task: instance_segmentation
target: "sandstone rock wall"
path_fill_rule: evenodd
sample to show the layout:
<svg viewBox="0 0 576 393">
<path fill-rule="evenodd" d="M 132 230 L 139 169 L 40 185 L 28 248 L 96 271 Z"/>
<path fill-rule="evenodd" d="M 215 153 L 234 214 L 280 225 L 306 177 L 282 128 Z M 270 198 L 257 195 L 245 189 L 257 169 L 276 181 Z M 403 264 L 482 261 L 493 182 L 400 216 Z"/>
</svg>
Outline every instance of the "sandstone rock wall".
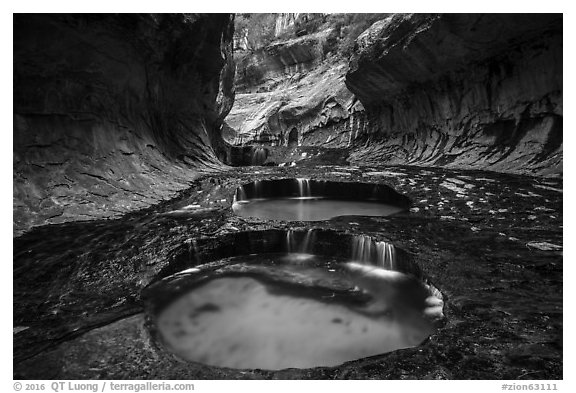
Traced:
<svg viewBox="0 0 576 393">
<path fill-rule="evenodd" d="M 276 19 L 274 35 L 278 36 L 284 32 L 290 27 L 294 25 L 297 19 L 300 14 L 298 13 L 279 13 Z"/>
<path fill-rule="evenodd" d="M 298 143 L 310 146 L 328 144 L 332 147 L 348 146 L 351 139 L 350 133 L 360 120 L 363 107 L 342 82 L 347 68 L 345 64 L 332 62 L 320 64 L 308 72 L 296 74 L 284 80 L 282 84 L 276 86 L 269 91 L 257 93 L 237 93 L 235 105 L 226 119 L 227 123 L 237 131 L 236 143 L 258 143 L 288 145 L 291 132 L 296 132 Z"/>
<path fill-rule="evenodd" d="M 221 122 L 233 104 L 233 79 L 232 46 L 233 17 L 228 14 L 196 15 L 171 14 L 121 15 L 14 15 L 14 225 L 15 235 L 35 225 L 73 220 L 113 217 L 157 202 L 186 187 L 200 171 L 221 167 L 218 158 L 226 155 L 220 132 Z"/>
<path fill-rule="evenodd" d="M 276 18 L 274 36 L 279 37 L 291 28 L 294 29 L 298 36 L 308 34 L 311 27 L 320 25 L 324 20 L 327 14 L 317 13 L 279 13 Z"/>
<path fill-rule="evenodd" d="M 301 145 L 308 146 L 320 146 L 330 148 L 339 148 L 351 146 L 358 137 L 366 129 L 366 116 L 363 109 L 359 109 L 355 111 L 351 110 L 342 117 L 326 117 L 326 124 L 318 124 L 311 128 L 302 135 Z"/>
<path fill-rule="evenodd" d="M 254 52 L 247 52 L 241 51 L 236 54 L 236 87 L 238 91 L 244 93 L 270 90 L 284 81 L 286 77 L 291 77 L 300 73 L 309 71 L 317 66 L 325 59 L 324 47 L 329 31 L 322 31 L 317 33 L 281 42 L 276 42 Z"/>
<path fill-rule="evenodd" d="M 237 133 L 236 143 L 289 145 L 290 133 L 296 134 L 298 143 L 313 146 L 326 144 L 331 147 L 339 147 L 346 146 L 350 143 L 352 131 L 362 115 L 354 115 L 363 111 L 363 107 L 343 83 L 347 68 L 347 62 L 329 51 L 329 41 L 334 39 L 332 27 L 326 26 L 315 33 L 292 39 L 275 43 L 259 51 L 249 54 L 242 52 L 236 55 L 237 62 L 236 79 L 236 101 L 226 121 Z M 302 14 L 289 16 L 281 13 L 278 17 L 279 24 L 288 26 L 289 21 L 293 24 Z M 317 13 L 314 17 L 321 20 Z"/>
<path fill-rule="evenodd" d="M 368 118 L 358 149 L 351 157 L 352 162 L 369 162 L 463 167 L 535 174 L 559 174 L 562 169 L 562 15 L 548 14 L 465 14 L 427 15 L 398 14 L 375 24 L 358 38 L 356 52 L 352 58 L 345 83 L 365 106 Z"/>
</svg>

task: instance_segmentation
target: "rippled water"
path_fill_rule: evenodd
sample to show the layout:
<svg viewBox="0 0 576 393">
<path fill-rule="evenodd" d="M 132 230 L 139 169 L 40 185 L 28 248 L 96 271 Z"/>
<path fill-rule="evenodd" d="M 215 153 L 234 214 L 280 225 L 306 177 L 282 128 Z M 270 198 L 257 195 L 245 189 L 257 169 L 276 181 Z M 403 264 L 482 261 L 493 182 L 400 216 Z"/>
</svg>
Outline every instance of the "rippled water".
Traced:
<svg viewBox="0 0 576 393">
<path fill-rule="evenodd" d="M 417 345 L 431 333 L 432 327 L 420 314 L 421 310 L 409 310 L 400 317 L 387 306 L 363 293 L 351 282 L 335 261 L 308 254 L 268 254 L 231 258 L 230 263 L 264 266 L 270 269 L 276 279 L 284 274 L 291 283 L 286 286 L 262 276 L 223 276 L 207 281 L 173 302 L 159 314 L 157 324 L 163 343 L 169 350 L 185 360 L 223 367 L 277 369 L 296 367 L 334 366 L 344 362 Z M 298 290 L 299 276 L 308 280 L 307 290 Z M 310 280 L 318 284 L 319 289 L 310 288 Z"/>
<path fill-rule="evenodd" d="M 372 216 L 388 216 L 399 212 L 404 209 L 396 206 L 378 202 L 364 201 L 354 201 L 314 198 L 281 198 L 279 199 L 257 199 L 238 202 L 233 205 L 233 209 L 236 214 L 246 217 L 255 217 L 264 219 L 268 219 L 292 221 L 315 221 L 328 220 L 335 217 L 349 215 Z"/>
</svg>

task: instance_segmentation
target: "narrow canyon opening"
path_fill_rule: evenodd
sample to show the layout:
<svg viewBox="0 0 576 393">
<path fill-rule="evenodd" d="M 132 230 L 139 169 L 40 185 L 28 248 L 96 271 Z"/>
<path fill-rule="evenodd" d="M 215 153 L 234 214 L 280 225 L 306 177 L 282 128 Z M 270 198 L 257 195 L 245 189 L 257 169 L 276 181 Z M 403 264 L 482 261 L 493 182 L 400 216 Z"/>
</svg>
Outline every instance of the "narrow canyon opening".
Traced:
<svg viewBox="0 0 576 393">
<path fill-rule="evenodd" d="M 13 77 L 13 379 L 163 379 L 562 379 L 563 367 L 563 14 L 439 13 L 257 13 L 171 14 L 14 14 Z"/>
</svg>

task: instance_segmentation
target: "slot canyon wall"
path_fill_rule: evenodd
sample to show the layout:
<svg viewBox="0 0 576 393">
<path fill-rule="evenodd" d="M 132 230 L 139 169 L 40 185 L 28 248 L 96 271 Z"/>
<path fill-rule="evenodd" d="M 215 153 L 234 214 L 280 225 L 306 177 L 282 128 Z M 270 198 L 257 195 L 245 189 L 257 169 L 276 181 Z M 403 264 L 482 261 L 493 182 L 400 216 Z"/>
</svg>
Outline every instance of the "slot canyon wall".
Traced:
<svg viewBox="0 0 576 393">
<path fill-rule="evenodd" d="M 221 168 L 227 149 L 220 132 L 222 121 L 232 106 L 234 98 L 234 66 L 232 52 L 233 16 L 229 14 L 55 15 L 14 15 L 14 110 L 13 215 L 15 236 L 36 225 L 77 220 L 115 217 L 174 196 L 176 192 L 187 187 L 201 172 Z"/>
<path fill-rule="evenodd" d="M 271 26 L 277 40 L 258 50 L 232 54 L 234 42 L 249 44 L 247 36 L 235 37 L 235 25 L 242 14 L 54 15 L 14 15 L 14 92 L 13 380 L 234 379 L 562 379 L 563 369 L 562 15 L 372 15 L 355 30 L 338 29 L 333 21 L 355 21 L 342 14 L 328 16 L 318 29 L 307 31 L 301 15 L 281 14 Z M 327 367 L 249 370 L 239 361 L 236 369 L 216 367 L 207 361 L 186 362 L 171 350 L 155 328 L 162 307 L 203 282 L 228 275 L 249 274 L 283 288 L 278 294 L 303 296 L 311 300 L 331 289 L 322 281 L 347 261 L 366 262 L 365 252 L 388 255 L 396 249 L 414 262 L 414 272 L 442 296 L 442 319 L 426 339 L 406 348 Z M 404 210 L 396 214 L 346 215 L 345 209 L 330 208 L 331 220 L 304 221 L 304 205 L 332 200 L 298 200 L 296 211 L 283 205 L 286 200 L 245 200 L 244 196 L 311 196 L 320 182 L 328 197 L 355 197 L 341 202 L 385 202 Z M 260 252 L 301 250 L 320 256 L 290 261 L 279 255 L 240 261 L 228 258 Z M 261 219 L 254 213 L 240 215 L 238 206 L 264 202 L 262 211 L 283 210 L 294 220 Z M 150 285 L 173 274 L 173 289 L 149 292 Z M 355 289 L 353 303 L 371 312 L 371 299 Z M 192 306 L 183 319 L 196 318 L 204 307 Z M 340 295 L 328 299 L 344 306 L 353 304 Z M 224 351 L 253 356 L 234 344 Z M 231 160 L 259 166 L 231 168 Z M 247 145 L 230 146 L 243 137 Z M 392 198 L 378 199 L 381 189 Z M 289 39 L 281 32 L 295 28 Z M 147 301 L 161 293 L 156 305 Z M 337 293 L 348 293 L 338 282 Z"/>
<path fill-rule="evenodd" d="M 350 59 L 332 49 L 334 40 L 342 39 L 330 23 L 324 23 L 319 31 L 286 40 L 279 38 L 267 47 L 240 56 L 237 66 L 237 101 L 226 121 L 237 133 L 234 143 L 289 145 L 289 133 L 296 129 L 300 145 L 351 148 L 348 160 L 353 165 L 399 164 L 449 167 L 550 176 L 560 175 L 562 171 L 562 14 L 395 14 L 377 21 L 357 38 Z M 279 14 L 276 26 L 286 26 L 298 17 Z"/>
<path fill-rule="evenodd" d="M 221 169 L 237 153 L 225 140 L 236 143 L 321 146 L 351 149 L 347 160 L 354 165 L 405 164 L 480 169 L 540 175 L 560 175 L 562 171 L 562 15 L 545 14 L 449 14 L 443 15 L 397 14 L 378 21 L 358 37 L 350 60 L 335 50 L 335 42 L 343 37 L 323 14 L 278 14 L 274 28 L 275 42 L 255 51 L 238 51 L 233 58 L 233 16 L 226 14 L 198 15 L 15 15 L 14 20 L 14 159 L 13 167 L 14 235 L 18 235 L 35 225 L 114 217 L 155 204 L 186 188 L 202 172 Z M 299 23 L 296 37 L 282 38 L 285 31 Z M 308 33 L 303 17 L 320 27 Z"/>
<path fill-rule="evenodd" d="M 236 89 L 236 102 L 225 122 L 238 133 L 230 141 L 236 143 L 270 144 L 288 146 L 290 131 L 297 130 L 298 142 L 309 146 L 344 147 L 350 144 L 351 136 L 362 130 L 365 119 L 362 105 L 347 88 L 344 81 L 348 68 L 346 60 L 334 52 L 334 43 L 339 37 L 330 23 L 325 23 L 315 32 L 308 33 L 304 28 L 300 29 L 296 38 L 283 39 L 281 34 L 303 18 L 315 18 L 317 24 L 323 23 L 324 16 L 320 14 L 278 14 L 275 26 L 276 41 L 256 51 L 237 50 Z"/>
<path fill-rule="evenodd" d="M 379 163 L 444 166 L 541 175 L 559 175 L 562 171 L 562 18 L 561 14 L 482 14 L 408 15 L 398 14 L 374 24 L 359 37 L 345 83 L 364 105 L 368 119 L 350 159 L 351 163 Z"/>
</svg>

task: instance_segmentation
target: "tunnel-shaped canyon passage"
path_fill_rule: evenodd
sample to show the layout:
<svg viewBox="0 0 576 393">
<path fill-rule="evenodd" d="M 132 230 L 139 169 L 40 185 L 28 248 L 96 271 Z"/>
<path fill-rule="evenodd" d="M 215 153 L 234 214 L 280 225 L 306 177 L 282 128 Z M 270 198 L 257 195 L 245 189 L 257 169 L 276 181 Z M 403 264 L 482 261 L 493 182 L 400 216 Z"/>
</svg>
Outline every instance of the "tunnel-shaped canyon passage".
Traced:
<svg viewBox="0 0 576 393">
<path fill-rule="evenodd" d="M 559 379 L 563 372 L 563 15 L 550 13 L 318 14 L 218 14 L 14 14 L 13 273 L 13 379 L 353 379 Z"/>
</svg>

